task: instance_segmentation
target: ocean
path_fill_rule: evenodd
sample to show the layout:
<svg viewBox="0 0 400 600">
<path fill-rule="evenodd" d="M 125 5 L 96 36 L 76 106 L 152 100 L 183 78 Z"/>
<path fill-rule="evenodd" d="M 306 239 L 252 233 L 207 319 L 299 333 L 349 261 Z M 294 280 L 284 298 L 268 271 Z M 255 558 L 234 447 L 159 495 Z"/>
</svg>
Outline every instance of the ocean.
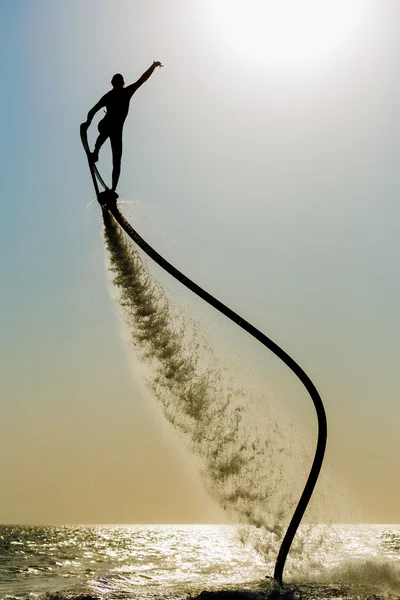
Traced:
<svg viewBox="0 0 400 600">
<path fill-rule="evenodd" d="M 102 599 L 184 599 L 206 590 L 262 590 L 266 577 L 273 574 L 273 563 L 265 559 L 255 548 L 253 534 L 258 535 L 254 527 L 245 533 L 241 527 L 232 525 L 110 525 L 88 526 L 19 526 L 5 525 L 0 527 L 0 599 L 75 599 L 83 596 Z M 296 591 L 295 596 L 306 598 L 399 598 L 400 592 L 400 525 L 329 525 L 303 528 L 304 540 L 295 553 L 289 556 L 284 575 L 285 584 Z"/>
</svg>

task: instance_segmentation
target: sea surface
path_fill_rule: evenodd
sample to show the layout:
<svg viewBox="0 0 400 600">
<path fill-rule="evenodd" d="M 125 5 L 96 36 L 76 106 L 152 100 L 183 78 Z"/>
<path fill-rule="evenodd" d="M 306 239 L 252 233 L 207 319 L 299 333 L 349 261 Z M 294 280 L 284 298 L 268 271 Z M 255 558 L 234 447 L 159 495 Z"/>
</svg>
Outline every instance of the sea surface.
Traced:
<svg viewBox="0 0 400 600">
<path fill-rule="evenodd" d="M 0 526 L 0 599 L 18 598 L 71 599 L 87 596 L 102 599 L 184 599 L 206 590 L 227 589 L 243 589 L 258 590 L 264 585 L 265 577 L 273 574 L 273 562 L 259 554 L 250 543 L 244 544 L 240 540 L 241 529 L 236 526 L 194 525 L 26 526 Z M 303 543 L 289 560 L 285 575 L 286 583 L 304 598 L 400 598 L 400 525 L 332 525 L 309 527 Z"/>
</svg>

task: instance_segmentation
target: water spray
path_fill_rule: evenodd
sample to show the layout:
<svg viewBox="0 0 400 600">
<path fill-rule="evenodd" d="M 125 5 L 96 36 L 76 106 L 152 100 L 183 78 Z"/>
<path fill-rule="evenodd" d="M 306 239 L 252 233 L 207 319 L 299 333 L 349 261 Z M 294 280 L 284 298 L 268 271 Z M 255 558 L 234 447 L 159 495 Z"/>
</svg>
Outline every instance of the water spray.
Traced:
<svg viewBox="0 0 400 600">
<path fill-rule="evenodd" d="M 280 546 L 274 569 L 274 579 L 282 585 L 285 564 L 290 548 L 315 487 L 322 465 L 326 446 L 327 426 L 325 410 L 320 396 L 312 381 L 301 367 L 278 345 L 243 318 L 207 292 L 183 274 L 149 245 L 128 222 L 115 205 L 108 208 L 102 206 L 105 218 L 108 210 L 120 226 L 131 239 L 155 262 L 179 282 L 244 330 L 281 359 L 298 378 L 302 383 L 310 395 L 317 414 L 318 430 L 318 437 L 314 459 L 304 488 Z"/>
</svg>

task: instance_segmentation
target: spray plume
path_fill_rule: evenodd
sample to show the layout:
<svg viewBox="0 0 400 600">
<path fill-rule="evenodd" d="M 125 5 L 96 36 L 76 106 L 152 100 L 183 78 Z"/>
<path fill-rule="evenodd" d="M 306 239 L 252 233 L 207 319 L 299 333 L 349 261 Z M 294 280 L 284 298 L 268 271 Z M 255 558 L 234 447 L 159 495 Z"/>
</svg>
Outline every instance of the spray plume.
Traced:
<svg viewBox="0 0 400 600">
<path fill-rule="evenodd" d="M 282 482 L 282 469 L 276 469 L 276 447 L 284 454 L 280 432 L 275 422 L 270 424 L 270 434 L 267 438 L 253 437 L 246 430 L 246 411 L 241 401 L 243 392 L 226 383 L 218 369 L 204 366 L 199 343 L 194 340 L 189 341 L 186 336 L 187 322 L 176 316 L 161 286 L 153 280 L 135 247 L 131 244 L 109 213 L 103 211 L 104 231 L 114 283 L 119 293 L 118 301 L 134 345 L 143 360 L 150 364 L 151 378 L 149 382 L 156 397 L 162 403 L 166 417 L 184 437 L 186 443 L 201 461 L 207 489 L 229 515 L 240 522 L 260 527 L 269 532 L 271 539 L 271 551 L 276 551 L 276 546 L 282 535 L 284 512 L 282 507 L 287 505 L 288 497 Z"/>
<path fill-rule="evenodd" d="M 220 391 L 217 384 L 209 398 L 210 382 L 219 382 L 213 371 L 201 371 L 196 375 L 198 364 L 196 353 L 190 352 L 183 342 L 183 331 L 178 332 L 174 326 L 169 304 L 161 288 L 151 280 L 139 256 L 129 245 L 107 211 L 103 209 L 106 242 L 110 254 L 111 268 L 116 274 L 114 282 L 120 291 L 120 301 L 128 322 L 134 325 L 132 339 L 144 358 L 151 362 L 155 361 L 153 387 L 155 394 L 163 403 L 166 416 L 187 438 L 196 454 L 202 458 L 205 473 L 213 494 L 227 512 L 236 514 L 243 521 L 263 528 L 272 536 L 278 537 L 282 531 L 283 501 L 282 471 L 275 469 L 266 486 L 261 487 L 256 483 L 264 480 L 258 476 L 274 445 L 253 437 L 252 443 L 242 427 L 243 407 L 237 406 L 232 411 L 231 390 L 225 397 L 225 401 L 215 401 Z M 325 452 L 326 440 L 326 418 L 322 401 L 313 383 L 300 366 L 280 347 L 252 325 L 185 276 L 147 244 L 114 206 L 110 210 L 115 220 L 133 241 L 171 275 L 247 332 L 282 360 L 300 380 L 310 395 L 317 414 L 319 432 L 314 459 L 304 488 L 280 545 L 274 571 L 274 579 L 281 585 L 286 558 L 317 481 Z M 272 540 L 263 538 L 264 553 L 269 554 Z M 224 414 L 225 426 L 222 432 L 219 424 L 214 422 Z M 276 486 L 276 473 L 281 475 Z"/>
</svg>

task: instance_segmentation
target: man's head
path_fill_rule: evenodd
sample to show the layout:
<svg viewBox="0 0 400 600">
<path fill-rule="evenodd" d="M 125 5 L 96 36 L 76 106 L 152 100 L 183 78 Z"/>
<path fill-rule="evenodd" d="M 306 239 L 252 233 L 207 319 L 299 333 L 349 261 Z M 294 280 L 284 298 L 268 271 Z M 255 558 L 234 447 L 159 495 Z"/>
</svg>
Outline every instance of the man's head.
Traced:
<svg viewBox="0 0 400 600">
<path fill-rule="evenodd" d="M 122 74 L 116 73 L 112 78 L 111 83 L 114 88 L 120 88 L 124 87 L 125 83 Z"/>
</svg>

